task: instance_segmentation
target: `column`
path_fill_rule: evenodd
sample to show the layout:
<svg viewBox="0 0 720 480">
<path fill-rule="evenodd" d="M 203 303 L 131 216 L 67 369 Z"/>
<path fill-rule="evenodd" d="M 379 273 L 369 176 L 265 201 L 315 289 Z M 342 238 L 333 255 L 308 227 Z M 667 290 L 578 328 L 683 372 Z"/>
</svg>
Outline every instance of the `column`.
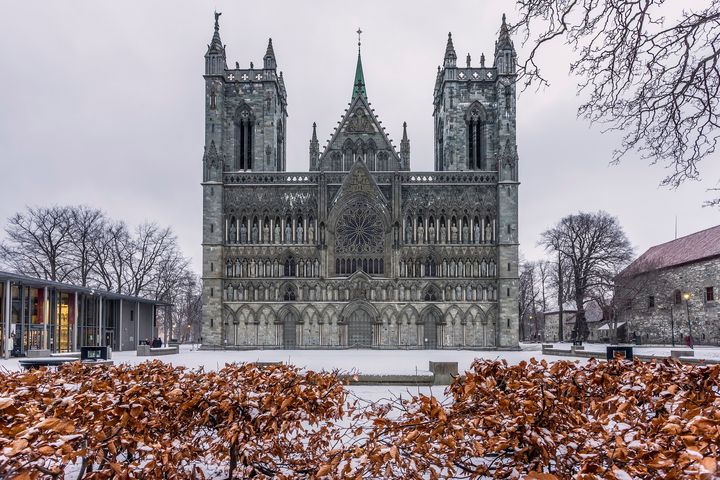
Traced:
<svg viewBox="0 0 720 480">
<path fill-rule="evenodd" d="M 229 222 L 227 216 L 225 219 L 225 233 L 224 235 L 226 245 L 228 242 L 229 244 Z"/>
<path fill-rule="evenodd" d="M 270 220 L 270 232 L 269 234 L 270 238 L 268 239 L 268 243 L 273 243 L 277 240 L 273 238 L 274 234 L 274 220 L 272 217 Z"/>
<path fill-rule="evenodd" d="M 118 348 L 118 352 L 123 350 L 123 343 L 122 339 L 123 331 L 122 327 L 123 313 L 123 300 L 119 298 L 119 318 L 117 324 L 117 330 L 116 335 Z"/>
<path fill-rule="evenodd" d="M 493 243 L 495 243 L 497 237 L 496 230 L 496 219 L 493 219 L 492 222 L 492 226 L 491 237 L 490 241 Z"/>
<path fill-rule="evenodd" d="M 43 312 L 43 345 L 39 348 L 49 349 L 48 328 L 48 319 L 49 313 L 48 302 L 48 288 L 44 286 L 43 291 L 44 292 L 43 299 L 43 306 L 42 304 Z"/>
<path fill-rule="evenodd" d="M 99 296 L 98 301 L 98 314 L 99 314 L 95 346 L 103 346 L 102 340 L 103 318 L 103 300 L 102 296 Z"/>
<path fill-rule="evenodd" d="M 136 332 L 135 341 L 136 349 L 139 344 L 140 339 L 139 331 L 140 333 L 140 324 L 141 320 L 140 311 L 140 302 L 138 301 L 136 305 L 135 324 L 136 322 L 135 328 Z"/>
<path fill-rule="evenodd" d="M 74 309 L 73 330 L 72 347 L 72 351 L 77 351 L 78 347 L 77 341 L 79 326 L 78 322 L 79 318 L 79 303 L 78 294 L 77 290 L 74 294 Z"/>
<path fill-rule="evenodd" d="M 415 216 L 414 215 L 412 220 L 413 222 L 413 226 L 412 233 L 413 243 L 417 244 L 418 242 L 416 230 L 417 230 L 417 217 Z"/>
<path fill-rule="evenodd" d="M 286 221 L 284 217 L 282 218 L 281 219 L 281 233 L 280 235 L 281 239 L 280 243 L 286 243 L 285 234 L 285 225 Z"/>
<path fill-rule="evenodd" d="M 240 241 L 239 236 L 240 238 L 240 219 L 238 218 L 236 218 L 236 236 L 235 243 L 239 243 Z"/>
<path fill-rule="evenodd" d="M 297 241 L 296 235 L 297 236 L 296 230 L 297 226 L 297 219 L 294 215 L 292 218 L 291 233 L 291 238 L 289 239 L 289 243 L 293 243 L 293 240 Z"/>
<path fill-rule="evenodd" d="M 471 217 L 470 220 L 469 237 L 469 241 L 468 243 L 472 244 L 476 244 L 476 240 L 474 237 L 474 217 Z"/>
<path fill-rule="evenodd" d="M 303 244 L 307 243 L 308 228 L 308 224 L 307 217 L 304 217 L 303 220 L 304 225 L 303 228 L 303 237 L 302 242 Z"/>
<path fill-rule="evenodd" d="M 481 243 L 485 243 L 486 239 L 485 238 L 485 221 L 484 217 L 482 218 L 481 219 Z"/>
<path fill-rule="evenodd" d="M 428 230 L 428 226 L 429 218 L 430 217 L 426 216 L 424 218 L 424 236 L 427 236 L 427 240 L 423 239 L 423 242 L 426 243 L 431 243 L 430 240 Z"/>
<path fill-rule="evenodd" d="M 4 285 L 4 320 L 3 318 L 5 337 L 1 340 L 5 342 L 5 359 L 9 358 L 12 347 L 13 346 L 9 346 L 8 340 L 10 337 L 10 326 L 11 294 L 12 296 L 11 284 L 9 280 L 7 280 Z"/>
<path fill-rule="evenodd" d="M 440 222 L 439 218 L 436 218 L 435 221 L 435 240 L 434 238 L 435 243 L 440 243 L 440 239 L 439 241 L 440 236 L 440 232 L 439 225 L 440 227 Z"/>
</svg>

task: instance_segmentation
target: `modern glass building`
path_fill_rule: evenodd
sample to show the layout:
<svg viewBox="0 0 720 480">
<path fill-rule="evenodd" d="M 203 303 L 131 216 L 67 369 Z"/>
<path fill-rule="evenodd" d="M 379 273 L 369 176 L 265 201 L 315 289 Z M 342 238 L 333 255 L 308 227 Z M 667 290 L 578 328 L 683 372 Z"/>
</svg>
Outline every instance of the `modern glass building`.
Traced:
<svg viewBox="0 0 720 480">
<path fill-rule="evenodd" d="M 11 355 L 24 356 L 30 350 L 48 350 L 53 353 L 76 351 L 82 346 L 109 346 L 116 351 L 135 349 L 139 341 L 157 336 L 156 319 L 157 307 L 165 304 L 153 300 L 83 287 L 0 271 L 0 336 L 3 340 L 0 350 L 3 356 Z"/>
</svg>

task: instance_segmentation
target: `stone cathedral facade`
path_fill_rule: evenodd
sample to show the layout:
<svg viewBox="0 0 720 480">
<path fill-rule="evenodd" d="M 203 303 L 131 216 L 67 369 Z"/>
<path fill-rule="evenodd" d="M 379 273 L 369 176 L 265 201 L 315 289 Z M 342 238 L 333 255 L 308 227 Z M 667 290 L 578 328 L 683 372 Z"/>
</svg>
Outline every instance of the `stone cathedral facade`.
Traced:
<svg viewBox="0 0 720 480">
<path fill-rule="evenodd" d="M 437 71 L 433 99 L 435 169 L 430 172 L 411 171 L 410 144 L 405 123 L 399 150 L 392 143 L 368 99 L 359 47 L 351 101 L 323 149 L 313 123 L 306 172 L 286 172 L 287 92 L 270 40 L 261 66 L 228 68 L 216 14 L 214 35 L 205 56 L 205 153 L 203 159 L 203 311 L 202 340 L 204 347 L 247 348 L 518 348 L 518 158 L 516 148 L 515 73 L 516 55 L 504 18 L 491 64 L 472 64 L 470 56 L 459 66 L 451 35 L 448 39 L 443 64 Z"/>
</svg>

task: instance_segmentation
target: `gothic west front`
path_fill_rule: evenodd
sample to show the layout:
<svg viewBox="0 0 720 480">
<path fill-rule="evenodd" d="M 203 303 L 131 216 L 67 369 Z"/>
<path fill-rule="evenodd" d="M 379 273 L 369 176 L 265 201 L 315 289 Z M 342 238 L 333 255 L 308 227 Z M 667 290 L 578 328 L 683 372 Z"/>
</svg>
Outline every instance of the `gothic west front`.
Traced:
<svg viewBox="0 0 720 480">
<path fill-rule="evenodd" d="M 431 348 L 518 349 L 518 158 L 516 146 L 515 51 L 503 18 L 492 61 L 460 65 L 449 34 L 443 64 L 437 71 L 433 99 L 435 169 L 430 172 L 411 171 L 410 141 L 405 123 L 399 151 L 393 146 L 368 100 L 359 46 L 350 104 L 323 149 L 313 123 L 306 172 L 286 172 L 287 94 L 270 39 L 261 67 L 228 68 L 216 13 L 214 33 L 205 57 L 205 153 L 203 159 L 203 286 L 202 341 L 204 348 Z"/>
</svg>

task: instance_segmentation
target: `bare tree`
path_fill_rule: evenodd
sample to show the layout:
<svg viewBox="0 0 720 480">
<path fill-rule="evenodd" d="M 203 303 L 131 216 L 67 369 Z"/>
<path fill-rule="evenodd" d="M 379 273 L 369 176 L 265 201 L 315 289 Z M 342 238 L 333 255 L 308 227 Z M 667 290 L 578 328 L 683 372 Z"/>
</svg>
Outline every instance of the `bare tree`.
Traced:
<svg viewBox="0 0 720 480">
<path fill-rule="evenodd" d="M 605 212 L 601 211 L 596 213 L 579 213 L 565 217 L 554 227 L 542 233 L 541 243 L 545 248 L 557 252 L 561 260 L 567 260 L 572 271 L 572 279 L 577 310 L 573 339 L 587 339 L 588 331 L 584 308 L 591 292 L 606 281 L 608 274 L 615 274 L 632 260 L 633 249 L 617 219 Z"/>
<path fill-rule="evenodd" d="M 161 228 L 157 223 L 145 223 L 138 226 L 132 239 L 128 246 L 128 294 L 133 295 L 138 295 L 151 288 L 152 283 L 157 283 L 158 268 L 163 259 L 177 249 L 177 241 L 170 228 Z"/>
<path fill-rule="evenodd" d="M 519 295 L 518 295 L 520 326 L 520 338 L 524 339 L 535 338 L 538 332 L 537 325 L 537 302 L 540 292 L 537 283 L 537 276 L 536 274 L 537 266 L 536 262 L 526 261 L 521 262 L 519 280 Z M 528 320 L 535 320 L 532 336 L 528 337 L 527 326 Z"/>
<path fill-rule="evenodd" d="M 578 90 L 586 96 L 579 108 L 579 115 L 610 130 L 623 132 L 621 144 L 615 151 L 613 161 L 617 164 L 629 151 L 637 151 L 652 164 L 660 163 L 668 167 L 669 173 L 661 183 L 665 186 L 676 187 L 685 181 L 700 178 L 699 162 L 714 153 L 720 136 L 718 110 L 720 99 L 720 2 L 705 0 L 694 2 L 695 8 L 685 2 L 667 2 L 659 0 L 517 0 L 521 18 L 509 30 L 520 33 L 531 48 L 526 60 L 518 67 L 519 80 L 527 85 L 547 85 L 536 60 L 545 46 L 555 41 L 563 41 L 572 47 L 575 53 L 570 62 L 570 71 L 579 77 Z M 720 197 L 706 203 L 720 206 Z"/>
<path fill-rule="evenodd" d="M 129 259 L 128 245 L 131 240 L 126 224 L 122 222 L 105 222 L 102 227 L 97 241 L 92 245 L 93 269 L 98 278 L 99 282 L 106 290 L 118 293 L 127 293 L 127 274 Z"/>
<path fill-rule="evenodd" d="M 72 264 L 69 253 L 71 246 L 71 225 L 68 207 L 52 206 L 54 207 L 28 207 L 25 212 L 17 213 L 9 219 L 5 231 L 8 239 L 0 245 L 0 260 L 10 269 L 17 272 L 55 281 L 65 281 L 72 271 Z"/>
<path fill-rule="evenodd" d="M 106 219 L 101 210 L 82 205 L 68 208 L 70 227 L 70 243 L 69 256 L 72 260 L 73 266 L 72 280 L 81 286 L 88 286 L 92 281 L 91 276 L 94 268 L 96 244 L 101 240 L 102 229 Z"/>
</svg>

